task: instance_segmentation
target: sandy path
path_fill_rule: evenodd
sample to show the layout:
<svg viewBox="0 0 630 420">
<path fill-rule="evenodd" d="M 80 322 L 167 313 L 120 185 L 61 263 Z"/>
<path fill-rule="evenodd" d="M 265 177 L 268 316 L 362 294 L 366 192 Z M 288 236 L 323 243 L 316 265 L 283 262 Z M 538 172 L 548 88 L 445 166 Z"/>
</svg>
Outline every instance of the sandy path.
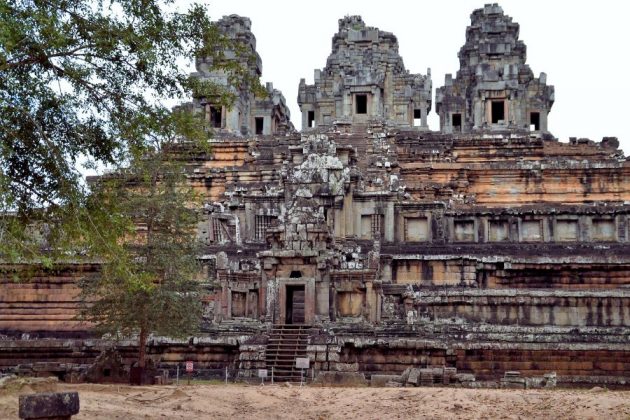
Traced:
<svg viewBox="0 0 630 420">
<path fill-rule="evenodd" d="M 486 418 L 517 419 L 533 418 L 582 419 L 630 419 L 630 391 L 613 391 L 595 392 L 587 390 L 514 390 L 438 388 L 326 388 L 286 386 L 206 385 L 146 387 L 136 387 L 109 385 L 72 385 L 58 384 L 56 390 L 76 390 L 80 391 L 81 411 L 74 419 L 145 419 L 149 418 L 184 419 L 347 419 L 351 418 L 372 419 L 420 418 L 443 419 L 479 419 Z M 0 418 L 17 418 L 17 392 L 0 394 Z"/>
</svg>

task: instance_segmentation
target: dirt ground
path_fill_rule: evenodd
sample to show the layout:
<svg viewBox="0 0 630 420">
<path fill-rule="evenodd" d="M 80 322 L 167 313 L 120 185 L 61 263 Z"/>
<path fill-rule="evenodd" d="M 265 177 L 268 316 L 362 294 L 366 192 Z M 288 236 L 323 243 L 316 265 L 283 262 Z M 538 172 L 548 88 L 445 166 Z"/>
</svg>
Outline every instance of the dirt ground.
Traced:
<svg viewBox="0 0 630 420">
<path fill-rule="evenodd" d="M 336 388 L 291 386 L 217 385 L 146 386 L 140 387 L 87 384 L 71 385 L 43 379 L 6 384 L 0 388 L 0 419 L 17 419 L 18 396 L 24 393 L 77 390 L 80 395 L 80 413 L 74 419 L 205 419 L 405 419 L 409 418 L 452 419 L 527 419 L 531 418 L 550 419 L 630 419 L 630 391 L 584 390 L 514 390 L 435 388 Z"/>
</svg>

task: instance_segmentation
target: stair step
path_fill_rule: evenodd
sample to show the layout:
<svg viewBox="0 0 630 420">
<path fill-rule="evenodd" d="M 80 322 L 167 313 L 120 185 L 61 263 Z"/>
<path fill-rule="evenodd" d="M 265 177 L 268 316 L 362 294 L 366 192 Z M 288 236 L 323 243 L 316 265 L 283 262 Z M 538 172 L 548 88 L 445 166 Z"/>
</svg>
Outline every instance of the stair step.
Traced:
<svg viewBox="0 0 630 420">
<path fill-rule="evenodd" d="M 270 346 L 266 347 L 267 351 L 291 351 L 306 352 L 306 346 L 286 346 L 280 345 L 282 346 Z"/>
<path fill-rule="evenodd" d="M 272 357 L 284 357 L 284 358 L 297 356 L 302 355 L 306 355 L 306 352 L 293 352 L 295 351 L 287 352 L 279 352 L 275 351 L 273 352 L 269 352 L 268 355 Z"/>
<path fill-rule="evenodd" d="M 308 336 L 304 335 L 306 336 L 271 336 L 270 335 L 269 340 L 280 341 L 287 340 L 291 340 L 296 341 L 294 340 L 302 341 L 306 343 L 308 340 Z"/>
<path fill-rule="evenodd" d="M 296 346 L 276 345 L 272 345 L 267 347 L 267 350 L 271 351 L 272 350 L 291 350 L 302 351 L 306 351 L 306 345 L 302 346 Z"/>
<path fill-rule="evenodd" d="M 288 359 L 293 359 L 296 357 L 306 356 L 306 353 L 296 354 L 292 352 L 290 353 L 287 352 L 283 353 L 269 353 L 269 357 L 266 359 L 275 359 L 279 358 Z"/>
<path fill-rule="evenodd" d="M 306 352 L 306 346 L 301 347 L 289 346 L 270 346 L 266 348 L 268 352 L 278 351 L 282 351 L 284 352 L 289 351 Z"/>
<path fill-rule="evenodd" d="M 307 357 L 307 349 L 309 335 L 313 333 L 313 328 L 308 325 L 291 325 L 275 325 L 271 330 L 266 347 L 266 352 L 265 363 L 268 369 L 273 369 L 275 380 L 293 382 L 299 383 L 302 372 L 294 366 L 296 358 Z"/>
<path fill-rule="evenodd" d="M 294 352 L 301 353 L 306 353 L 306 349 L 305 348 L 285 347 L 279 347 L 277 348 L 267 348 L 267 352 L 270 353 L 285 353 L 289 352 L 294 353 Z"/>
<path fill-rule="evenodd" d="M 287 346 L 296 347 L 302 347 L 306 348 L 307 344 L 306 342 L 296 342 L 292 341 L 288 342 L 284 341 L 275 341 L 271 343 L 268 343 L 268 346 L 281 347 L 289 347 Z"/>
<path fill-rule="evenodd" d="M 304 336 L 305 337 L 297 337 L 293 336 L 291 337 L 270 337 L 269 340 L 272 341 L 298 341 L 306 343 L 308 341 L 308 337 Z"/>
<path fill-rule="evenodd" d="M 275 353 L 277 354 L 270 354 L 270 356 L 265 360 L 283 360 L 281 361 L 289 360 L 293 360 L 297 357 L 301 357 L 303 355 L 285 354 L 281 354 Z"/>
<path fill-rule="evenodd" d="M 307 341 L 308 337 L 306 336 L 302 337 L 300 336 L 280 337 L 272 336 L 268 339 L 271 341 Z"/>
</svg>

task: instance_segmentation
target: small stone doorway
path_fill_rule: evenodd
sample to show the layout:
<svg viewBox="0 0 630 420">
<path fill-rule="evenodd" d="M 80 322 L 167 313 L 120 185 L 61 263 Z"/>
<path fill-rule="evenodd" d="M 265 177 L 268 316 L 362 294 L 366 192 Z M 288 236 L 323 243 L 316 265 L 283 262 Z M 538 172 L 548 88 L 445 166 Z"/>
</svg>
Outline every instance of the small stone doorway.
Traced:
<svg viewBox="0 0 630 420">
<path fill-rule="evenodd" d="M 305 324 L 305 285 L 286 285 L 286 324 Z"/>
</svg>

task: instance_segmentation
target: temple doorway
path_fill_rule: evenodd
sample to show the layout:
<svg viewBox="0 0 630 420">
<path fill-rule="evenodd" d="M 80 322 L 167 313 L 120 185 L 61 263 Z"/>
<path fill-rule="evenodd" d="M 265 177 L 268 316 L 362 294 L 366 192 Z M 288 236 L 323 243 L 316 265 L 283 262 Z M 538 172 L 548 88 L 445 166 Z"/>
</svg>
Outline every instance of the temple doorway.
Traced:
<svg viewBox="0 0 630 420">
<path fill-rule="evenodd" d="M 305 285 L 286 285 L 286 324 L 304 324 L 305 320 Z"/>
</svg>

